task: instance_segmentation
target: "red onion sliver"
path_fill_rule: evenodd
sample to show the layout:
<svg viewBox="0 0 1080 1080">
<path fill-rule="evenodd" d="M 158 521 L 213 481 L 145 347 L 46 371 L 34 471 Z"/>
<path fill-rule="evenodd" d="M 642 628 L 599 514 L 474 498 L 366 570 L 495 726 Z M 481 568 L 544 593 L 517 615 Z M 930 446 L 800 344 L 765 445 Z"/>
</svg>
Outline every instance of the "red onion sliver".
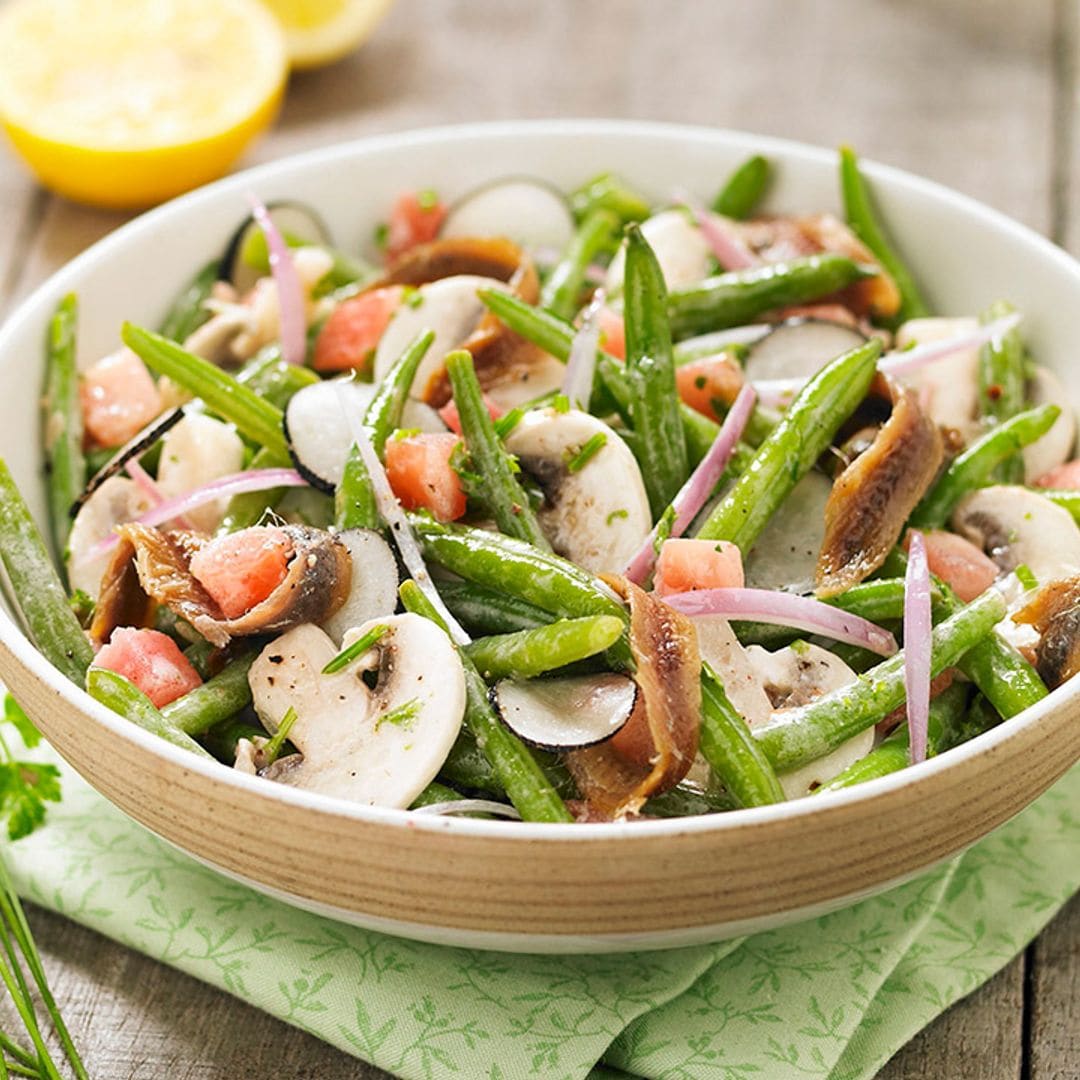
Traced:
<svg viewBox="0 0 1080 1080">
<path fill-rule="evenodd" d="M 723 270 L 734 270 L 745 269 L 761 265 L 762 260 L 752 252 L 732 228 L 728 220 L 705 209 L 699 205 L 692 203 L 687 203 L 704 237 Z"/>
<path fill-rule="evenodd" d="M 398 499 L 393 492 L 383 465 L 375 451 L 369 436 L 343 392 L 338 389 L 339 403 L 349 425 L 351 433 L 369 474 L 379 512 L 383 519 L 409 573 L 445 622 L 451 637 L 459 645 L 468 644 L 472 639 L 447 608 L 430 577 L 419 545 Z"/>
<path fill-rule="evenodd" d="M 676 495 L 672 504 L 675 510 L 675 516 L 670 535 L 675 538 L 681 536 L 713 492 L 724 471 L 754 409 L 756 395 L 752 386 L 744 385 L 724 420 L 712 446 Z M 651 571 L 656 558 L 655 544 L 656 532 L 655 526 L 625 570 L 625 576 L 636 584 L 643 584 Z"/>
<path fill-rule="evenodd" d="M 253 193 L 249 198 L 255 220 L 264 234 L 268 246 L 270 268 L 278 293 L 281 353 L 285 362 L 299 365 L 304 363 L 306 356 L 306 321 L 304 292 L 289 248 L 273 221 L 265 205 Z"/>
<path fill-rule="evenodd" d="M 162 502 L 133 520 L 137 523 L 152 527 L 182 516 L 188 511 L 218 499 L 278 487 L 296 487 L 307 486 L 307 482 L 296 470 L 284 468 L 250 470 L 225 476 L 177 497 Z M 88 549 L 77 565 L 89 563 L 107 553 L 119 541 L 115 535 L 110 535 Z"/>
<path fill-rule="evenodd" d="M 597 351 L 599 347 L 601 329 L 599 323 L 599 314 L 606 300 L 605 290 L 598 287 L 583 315 L 582 322 L 573 339 L 562 384 L 562 391 L 573 407 L 588 410 L 594 381 Z"/>
<path fill-rule="evenodd" d="M 828 637 L 834 640 L 860 646 L 883 656 L 893 655 L 897 650 L 897 643 L 891 633 L 869 621 L 812 598 L 769 590 L 749 588 L 719 588 L 678 593 L 663 597 L 665 603 L 689 616 L 717 614 L 733 619 L 761 622 L 788 627 Z"/>
<path fill-rule="evenodd" d="M 125 464 L 124 469 L 135 484 L 143 493 L 152 506 L 159 506 L 166 502 L 166 497 L 161 491 L 157 483 L 141 465 L 136 458 L 132 458 Z M 192 529 L 191 523 L 182 515 L 177 515 L 176 522 L 179 528 Z"/>
<path fill-rule="evenodd" d="M 889 376 L 903 375 L 955 353 L 978 348 L 1014 329 L 1023 320 L 1020 312 L 1013 312 L 968 332 L 937 341 L 932 341 L 906 350 L 889 352 L 879 361 L 878 370 Z"/>
<path fill-rule="evenodd" d="M 904 677 L 910 760 L 915 763 L 925 760 L 928 750 L 928 732 L 931 674 L 931 647 L 932 635 L 930 579 L 924 538 L 920 532 L 913 530 L 910 534 L 908 561 L 905 578 L 905 595 L 903 624 L 904 642 Z"/>
</svg>

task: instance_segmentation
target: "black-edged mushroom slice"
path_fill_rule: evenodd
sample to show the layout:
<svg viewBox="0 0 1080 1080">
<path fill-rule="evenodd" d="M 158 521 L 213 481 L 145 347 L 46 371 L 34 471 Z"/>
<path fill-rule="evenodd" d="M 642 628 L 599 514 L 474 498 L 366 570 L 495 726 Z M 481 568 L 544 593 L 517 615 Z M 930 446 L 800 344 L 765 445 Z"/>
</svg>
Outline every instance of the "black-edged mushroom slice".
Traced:
<svg viewBox="0 0 1080 1080">
<path fill-rule="evenodd" d="M 631 718 L 639 691 L 633 680 L 624 675 L 604 673 L 591 675 L 527 679 L 505 678 L 496 683 L 491 691 L 491 699 L 501 719 L 520 738 L 531 745 L 554 751 L 577 749 L 598 744 L 615 735 Z"/>
<path fill-rule="evenodd" d="M 261 773 L 265 778 L 364 804 L 405 808 L 434 779 L 460 732 L 466 701 L 464 672 L 459 656 L 446 634 L 432 622 L 413 613 L 384 617 L 356 628 L 346 638 L 346 646 L 379 625 L 387 627 L 371 650 L 343 671 L 328 675 L 321 673 L 338 650 L 323 630 L 308 624 L 297 626 L 265 647 L 248 672 L 254 706 L 266 728 L 273 732 L 291 707 L 297 716 L 288 737 L 300 753 L 280 759 Z M 370 689 L 362 676 L 364 672 L 377 672 L 376 684 Z"/>
<path fill-rule="evenodd" d="M 546 181 L 524 176 L 513 176 L 492 181 L 471 190 L 451 203 L 439 232 L 440 238 L 475 237 L 506 237 L 523 247 L 535 250 L 546 248 L 561 252 L 565 249 L 574 233 L 574 221 L 566 196 Z"/>
<path fill-rule="evenodd" d="M 251 264 L 250 251 L 262 238 L 262 231 L 252 215 L 248 215 L 232 235 L 227 243 L 220 262 L 220 273 L 223 279 L 228 281 L 242 294 L 248 291 L 259 278 L 266 275 L 266 271 Z M 330 231 L 324 220 L 310 207 L 296 201 L 276 201 L 266 204 L 270 217 L 281 234 L 288 242 L 321 245 L 329 245 L 332 241 Z"/>
<path fill-rule="evenodd" d="M 538 517 L 555 550 L 594 573 L 620 573 L 635 555 L 652 524 L 647 495 L 638 463 L 626 443 L 606 423 L 580 410 L 546 408 L 527 412 L 506 438 L 506 448 L 520 460 L 521 468 L 538 480 L 546 496 Z"/>
<path fill-rule="evenodd" d="M 400 577 L 397 561 L 391 548 L 382 535 L 372 530 L 356 528 L 338 532 L 337 537 L 349 551 L 351 558 L 351 579 L 348 593 L 340 608 L 320 625 L 334 641 L 341 642 L 349 630 L 375 619 L 393 614 L 397 606 Z"/>
<path fill-rule="evenodd" d="M 348 549 L 331 533 L 301 525 L 286 525 L 273 530 L 290 546 L 284 578 L 265 599 L 238 615 L 229 618 L 191 571 L 191 561 L 209 542 L 201 535 L 180 531 L 166 532 L 133 522 L 116 530 L 122 541 L 130 544 L 140 587 L 149 596 L 192 625 L 208 642 L 221 648 L 235 636 L 247 636 L 283 630 L 300 623 L 325 621 L 341 606 L 349 592 L 351 577 L 351 559 Z M 127 571 L 125 565 L 114 559 L 109 572 L 118 575 Z M 105 638 L 113 627 L 95 624 L 95 634 Z"/>
<path fill-rule="evenodd" d="M 849 324 L 817 318 L 793 318 L 781 322 L 749 347 L 744 367 L 745 375 L 749 381 L 780 379 L 793 379 L 813 376 L 831 360 L 865 343 L 867 337 Z"/>
</svg>

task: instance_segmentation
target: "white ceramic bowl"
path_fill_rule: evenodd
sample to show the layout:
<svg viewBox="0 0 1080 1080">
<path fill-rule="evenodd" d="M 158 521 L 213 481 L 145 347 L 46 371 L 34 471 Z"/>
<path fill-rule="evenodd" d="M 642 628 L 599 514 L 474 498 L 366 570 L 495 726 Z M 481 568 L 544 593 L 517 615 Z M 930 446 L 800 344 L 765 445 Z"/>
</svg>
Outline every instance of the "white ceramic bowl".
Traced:
<svg viewBox="0 0 1080 1080">
<path fill-rule="evenodd" d="M 1059 689 L 1037 707 L 942 757 L 855 789 L 789 804 L 704 818 L 602 825 L 550 826 L 412 816 L 402 811 L 365 808 L 279 786 L 195 759 L 119 719 L 61 677 L 33 648 L 6 610 L 0 614 L 0 673 L 59 751 L 109 799 L 157 834 L 218 869 L 292 902 L 363 925 L 432 941 L 531 951 L 591 951 L 670 946 L 738 934 L 817 914 L 890 886 L 959 851 L 1022 809 L 1080 757 L 1080 683 Z M 375 223 L 401 188 L 436 186 L 447 198 L 501 174 L 533 174 L 568 189 L 601 170 L 613 170 L 659 199 L 679 185 L 706 199 L 735 165 L 752 152 L 764 152 L 778 165 L 770 206 L 792 210 L 838 209 L 834 153 L 744 134 L 664 125 L 587 121 L 501 124 L 447 128 L 370 139 L 300 155 L 232 177 L 150 212 L 97 244 L 44 284 L 0 330 L 0 449 L 40 520 L 44 520 L 38 429 L 39 365 L 48 317 L 61 295 L 73 289 L 80 297 L 79 352 L 85 363 L 115 347 L 122 319 L 155 325 L 180 286 L 216 251 L 246 210 L 245 193 L 307 201 L 324 215 L 344 248 L 368 248 Z M 1039 360 L 1066 378 L 1073 406 L 1080 405 L 1080 382 L 1073 373 L 1080 294 L 1080 265 L 1035 233 L 960 195 L 893 169 L 866 166 L 880 209 L 941 313 L 973 313 L 1002 296 L 1026 312 L 1025 337 Z M 251 845 L 252 836 L 274 836 L 272 844 Z"/>
</svg>

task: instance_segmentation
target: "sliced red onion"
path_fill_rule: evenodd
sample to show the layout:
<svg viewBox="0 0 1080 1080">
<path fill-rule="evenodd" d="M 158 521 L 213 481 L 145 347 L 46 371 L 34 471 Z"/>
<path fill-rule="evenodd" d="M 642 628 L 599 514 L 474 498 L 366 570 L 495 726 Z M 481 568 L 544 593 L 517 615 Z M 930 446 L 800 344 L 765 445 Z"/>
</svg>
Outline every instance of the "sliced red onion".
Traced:
<svg viewBox="0 0 1080 1080">
<path fill-rule="evenodd" d="M 424 805 L 415 809 L 412 813 L 440 816 L 452 816 L 464 814 L 479 813 L 491 814 L 514 820 L 522 820 L 519 812 L 512 806 L 490 800 L 476 799 L 458 799 Z"/>
<path fill-rule="evenodd" d="M 385 469 L 374 448 L 369 437 L 344 392 L 339 389 L 339 402 L 348 422 L 356 445 L 367 469 L 374 492 L 377 507 L 409 573 L 444 621 L 454 642 L 459 645 L 468 644 L 472 639 L 451 613 L 442 600 L 429 574 L 419 545 L 399 501 L 392 491 Z"/>
<path fill-rule="evenodd" d="M 930 702 L 932 625 L 930 578 L 924 538 L 920 532 L 913 530 L 910 534 L 907 567 L 905 577 L 905 595 L 903 625 L 904 643 L 904 677 L 910 760 L 915 763 L 925 760 L 928 749 L 928 727 Z"/>
<path fill-rule="evenodd" d="M 157 483 L 142 466 L 136 458 L 131 458 L 124 466 L 126 472 L 151 505 L 156 507 L 161 505 L 167 501 L 166 496 L 161 491 Z M 175 520 L 180 528 L 190 529 L 193 525 L 182 515 L 178 515 Z"/>
<path fill-rule="evenodd" d="M 307 486 L 307 482 L 296 470 L 284 468 L 250 470 L 225 476 L 177 497 L 163 501 L 135 519 L 133 523 L 155 526 L 182 516 L 189 511 L 217 499 L 278 487 L 294 487 Z M 118 542 L 117 535 L 110 535 L 88 549 L 76 564 L 82 565 L 101 557 L 113 548 Z"/>
<path fill-rule="evenodd" d="M 903 375 L 958 352 L 978 348 L 1014 329 L 1023 320 L 1020 312 L 1014 312 L 967 332 L 937 341 L 932 341 L 906 350 L 889 352 L 878 362 L 878 370 L 889 376 Z"/>
<path fill-rule="evenodd" d="M 601 329 L 599 323 L 599 314 L 606 300 L 606 294 L 604 288 L 598 288 L 584 312 L 581 325 L 575 334 L 572 342 L 561 390 L 573 407 L 588 410 L 594 381 L 597 351 L 599 347 Z"/>
<path fill-rule="evenodd" d="M 812 598 L 770 590 L 750 588 L 717 588 L 677 593 L 663 597 L 664 602 L 688 616 L 720 614 L 730 619 L 754 621 L 783 626 L 825 636 L 837 641 L 860 646 L 883 656 L 893 655 L 897 650 L 897 643 L 890 632 L 861 617 L 851 614 Z"/>
<path fill-rule="evenodd" d="M 745 269 L 761 265 L 762 260 L 754 254 L 732 228 L 728 220 L 707 210 L 696 203 L 688 202 L 686 204 L 693 214 L 702 234 L 723 270 L 734 270 Z"/>
<path fill-rule="evenodd" d="M 737 396 L 709 450 L 674 498 L 675 517 L 670 534 L 671 538 L 681 536 L 713 492 L 723 473 L 754 409 L 757 395 L 751 386 L 744 385 Z M 643 584 L 647 579 L 656 559 L 655 543 L 656 531 L 655 526 L 625 570 L 625 577 L 637 584 Z"/>
<path fill-rule="evenodd" d="M 253 194 L 249 196 L 254 218 L 264 234 L 268 246 L 270 268 L 278 293 L 281 353 L 285 362 L 299 365 L 304 363 L 306 355 L 306 322 L 304 292 L 289 248 L 273 221 L 266 206 Z"/>
</svg>

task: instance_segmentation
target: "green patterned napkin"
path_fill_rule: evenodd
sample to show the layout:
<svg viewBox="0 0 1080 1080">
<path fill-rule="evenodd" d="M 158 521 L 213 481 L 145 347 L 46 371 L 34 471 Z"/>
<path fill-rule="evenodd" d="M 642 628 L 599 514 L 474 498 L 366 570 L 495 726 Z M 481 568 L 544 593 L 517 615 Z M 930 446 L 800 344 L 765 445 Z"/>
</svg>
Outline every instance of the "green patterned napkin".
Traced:
<svg viewBox="0 0 1080 1080">
<path fill-rule="evenodd" d="M 65 766 L 63 799 L 44 829 L 11 847 L 13 868 L 21 894 L 125 944 L 230 992 L 392 1073 L 409 1078 L 584 1078 L 598 1065 L 656 1079 L 784 1080 L 795 1075 L 843 1080 L 870 1078 L 909 1037 L 952 1003 L 977 987 L 1018 953 L 1080 885 L 1080 767 L 1034 805 L 960 858 L 912 883 L 816 921 L 736 941 L 666 952 L 584 957 L 520 956 L 424 945 L 353 928 L 288 907 L 217 875 L 158 840 L 115 810 Z"/>
</svg>

